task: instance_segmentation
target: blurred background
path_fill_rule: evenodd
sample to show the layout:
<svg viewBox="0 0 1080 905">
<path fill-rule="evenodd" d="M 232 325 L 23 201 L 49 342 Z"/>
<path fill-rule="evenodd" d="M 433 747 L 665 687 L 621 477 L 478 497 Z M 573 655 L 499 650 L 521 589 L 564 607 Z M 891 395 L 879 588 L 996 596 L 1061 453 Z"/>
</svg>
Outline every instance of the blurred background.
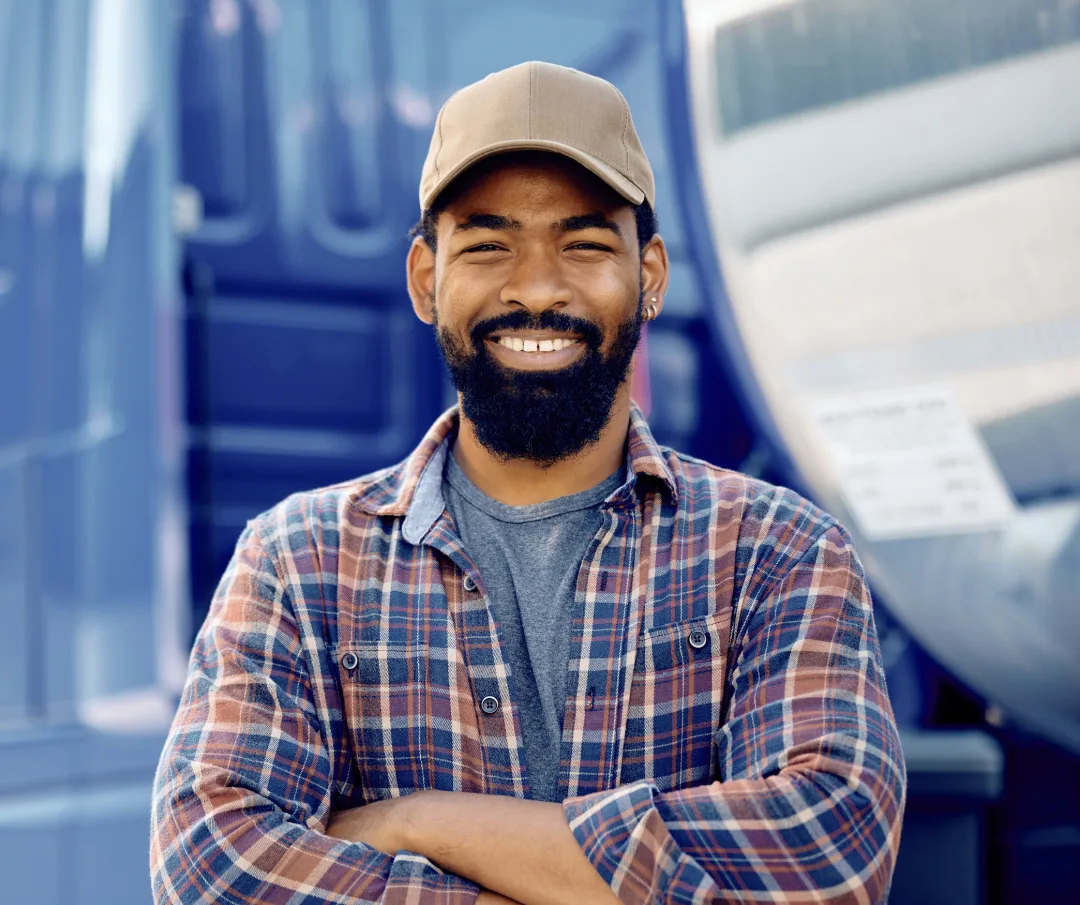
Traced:
<svg viewBox="0 0 1080 905">
<path fill-rule="evenodd" d="M 1080 0 L 141 0 L 0 0 L 0 902 L 24 905 L 148 905 L 148 792 L 198 625 L 244 521 L 293 491 L 344 480 L 403 458 L 452 398 L 428 329 L 415 320 L 404 291 L 403 263 L 421 166 L 438 106 L 458 87 L 528 58 L 570 65 L 613 81 L 627 97 L 657 177 L 658 213 L 674 266 L 664 317 L 650 326 L 634 389 L 662 443 L 805 492 L 851 526 L 875 589 L 882 646 L 910 772 L 910 793 L 893 903 L 1080 902 Z"/>
</svg>

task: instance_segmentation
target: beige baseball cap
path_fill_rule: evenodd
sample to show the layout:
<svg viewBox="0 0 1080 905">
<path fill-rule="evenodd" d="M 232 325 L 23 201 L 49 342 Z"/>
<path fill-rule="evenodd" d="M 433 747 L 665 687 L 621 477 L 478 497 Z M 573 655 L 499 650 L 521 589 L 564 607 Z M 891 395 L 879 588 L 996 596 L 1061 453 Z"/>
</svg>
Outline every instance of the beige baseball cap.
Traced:
<svg viewBox="0 0 1080 905">
<path fill-rule="evenodd" d="M 422 211 L 429 208 L 443 189 L 470 166 L 489 156 L 519 150 L 551 151 L 577 161 L 635 206 L 645 200 L 654 206 L 654 177 L 623 95 L 609 82 L 571 68 L 534 60 L 497 72 L 454 93 L 441 108 L 420 180 L 419 198 Z"/>
</svg>

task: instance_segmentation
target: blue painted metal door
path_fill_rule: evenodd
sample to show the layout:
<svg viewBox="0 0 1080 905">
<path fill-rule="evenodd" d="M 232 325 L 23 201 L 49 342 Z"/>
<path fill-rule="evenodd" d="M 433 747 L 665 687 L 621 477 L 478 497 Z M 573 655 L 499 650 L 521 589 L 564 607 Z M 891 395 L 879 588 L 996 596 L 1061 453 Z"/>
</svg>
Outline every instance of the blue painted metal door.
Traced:
<svg viewBox="0 0 1080 905">
<path fill-rule="evenodd" d="M 344 0 L 322 3 L 246 4 L 186 2 L 179 33 L 180 180 L 197 213 L 185 242 L 185 287 L 188 317 L 187 375 L 193 588 L 197 616 L 204 610 L 244 521 L 296 490 L 344 480 L 403 458 L 449 399 L 430 333 L 415 318 L 403 289 L 403 264 L 411 218 L 414 175 L 408 166 L 420 137 L 393 105 L 398 92 L 386 33 L 390 4 Z"/>
</svg>

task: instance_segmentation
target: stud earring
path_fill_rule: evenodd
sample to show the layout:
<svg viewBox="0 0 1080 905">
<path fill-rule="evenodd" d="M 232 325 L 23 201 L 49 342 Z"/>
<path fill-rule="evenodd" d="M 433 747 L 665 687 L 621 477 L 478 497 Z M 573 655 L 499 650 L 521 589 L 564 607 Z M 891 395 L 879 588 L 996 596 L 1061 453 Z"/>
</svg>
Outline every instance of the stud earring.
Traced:
<svg viewBox="0 0 1080 905">
<path fill-rule="evenodd" d="M 651 321 L 655 319 L 658 313 L 658 308 L 657 304 L 658 300 L 655 296 L 649 300 L 653 303 L 648 306 L 645 312 L 645 321 Z"/>
</svg>

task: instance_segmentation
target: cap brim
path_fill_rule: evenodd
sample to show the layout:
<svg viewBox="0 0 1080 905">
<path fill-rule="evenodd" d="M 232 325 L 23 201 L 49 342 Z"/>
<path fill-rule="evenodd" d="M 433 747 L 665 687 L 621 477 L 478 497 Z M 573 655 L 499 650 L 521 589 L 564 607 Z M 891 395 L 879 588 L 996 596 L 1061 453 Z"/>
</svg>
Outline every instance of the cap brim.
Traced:
<svg viewBox="0 0 1080 905">
<path fill-rule="evenodd" d="M 496 155 L 517 151 L 531 150 L 551 152 L 570 158 L 591 172 L 634 206 L 645 200 L 645 192 L 617 170 L 596 158 L 568 145 L 548 140 L 520 140 L 516 139 L 490 145 L 469 155 L 448 171 L 421 197 L 421 208 L 425 210 L 430 208 L 437 197 L 453 181 L 465 171 L 480 161 Z"/>
</svg>

